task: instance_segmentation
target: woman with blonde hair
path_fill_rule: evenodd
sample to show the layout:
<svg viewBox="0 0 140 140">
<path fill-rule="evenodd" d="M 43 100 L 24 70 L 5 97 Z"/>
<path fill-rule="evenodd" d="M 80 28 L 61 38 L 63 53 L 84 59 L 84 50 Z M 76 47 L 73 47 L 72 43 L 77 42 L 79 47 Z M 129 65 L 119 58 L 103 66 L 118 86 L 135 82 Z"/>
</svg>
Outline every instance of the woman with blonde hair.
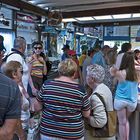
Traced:
<svg viewBox="0 0 140 140">
<path fill-rule="evenodd" d="M 40 91 L 37 96 L 38 103 L 43 106 L 42 111 L 42 115 L 41 122 L 40 126 L 41 140 L 62 140 L 66 139 L 77 140 L 84 140 L 84 126 L 83 117 L 88 117 L 90 113 L 89 102 L 87 98 L 87 96 L 82 86 L 75 82 L 74 78 L 77 71 L 77 66 L 75 62 L 71 59 L 67 59 L 65 60 L 60 62 L 58 66 L 59 77 L 54 79 L 55 80 L 47 80 L 43 85 Z"/>
</svg>

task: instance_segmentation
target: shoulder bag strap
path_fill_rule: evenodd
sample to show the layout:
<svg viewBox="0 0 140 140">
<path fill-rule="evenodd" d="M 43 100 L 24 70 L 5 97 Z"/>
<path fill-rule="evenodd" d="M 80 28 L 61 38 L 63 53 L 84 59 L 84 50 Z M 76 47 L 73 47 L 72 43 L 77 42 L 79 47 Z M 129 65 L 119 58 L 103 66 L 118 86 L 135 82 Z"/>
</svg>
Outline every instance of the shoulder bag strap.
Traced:
<svg viewBox="0 0 140 140">
<path fill-rule="evenodd" d="M 99 93 L 95 92 L 95 93 L 92 94 L 95 95 L 100 99 L 103 104 L 105 108 L 106 113 L 107 111 L 105 102 L 103 98 Z"/>
<path fill-rule="evenodd" d="M 5 62 L 6 62 L 9 56 L 10 56 L 15 53 L 17 52 L 12 52 L 8 54 L 3 58 L 4 63 Z"/>
</svg>

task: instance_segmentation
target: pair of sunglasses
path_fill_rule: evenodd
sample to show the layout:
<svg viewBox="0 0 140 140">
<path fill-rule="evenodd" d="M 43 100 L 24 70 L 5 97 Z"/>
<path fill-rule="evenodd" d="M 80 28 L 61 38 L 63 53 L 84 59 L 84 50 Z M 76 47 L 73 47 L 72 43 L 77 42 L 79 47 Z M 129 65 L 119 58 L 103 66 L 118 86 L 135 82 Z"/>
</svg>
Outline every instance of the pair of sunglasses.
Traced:
<svg viewBox="0 0 140 140">
<path fill-rule="evenodd" d="M 23 76 L 23 69 L 20 70 L 20 71 Z"/>
<path fill-rule="evenodd" d="M 4 49 L 2 50 L 0 50 L 0 54 L 3 55 L 5 54 L 6 50 Z"/>
<path fill-rule="evenodd" d="M 35 50 L 39 49 L 40 50 L 43 48 L 41 47 L 34 47 Z"/>
</svg>

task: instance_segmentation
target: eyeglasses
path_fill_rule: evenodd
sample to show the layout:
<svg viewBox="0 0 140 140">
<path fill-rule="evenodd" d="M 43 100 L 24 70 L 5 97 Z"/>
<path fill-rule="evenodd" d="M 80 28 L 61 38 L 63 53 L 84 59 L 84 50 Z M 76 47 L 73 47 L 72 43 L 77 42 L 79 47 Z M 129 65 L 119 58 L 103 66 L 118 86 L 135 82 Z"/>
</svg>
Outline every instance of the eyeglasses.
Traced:
<svg viewBox="0 0 140 140">
<path fill-rule="evenodd" d="M 40 50 L 43 48 L 41 47 L 34 47 L 35 50 L 39 49 Z"/>
<path fill-rule="evenodd" d="M 23 76 L 23 70 L 20 70 L 20 71 Z"/>
<path fill-rule="evenodd" d="M 6 50 L 4 49 L 1 51 L 0 52 L 1 54 L 5 54 Z"/>
</svg>

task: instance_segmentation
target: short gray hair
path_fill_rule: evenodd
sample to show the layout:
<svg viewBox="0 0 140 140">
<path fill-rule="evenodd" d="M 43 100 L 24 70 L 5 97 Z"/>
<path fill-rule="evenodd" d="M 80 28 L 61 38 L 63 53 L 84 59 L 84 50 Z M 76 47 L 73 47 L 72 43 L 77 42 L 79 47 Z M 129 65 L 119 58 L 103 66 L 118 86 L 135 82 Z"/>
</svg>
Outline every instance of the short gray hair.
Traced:
<svg viewBox="0 0 140 140">
<path fill-rule="evenodd" d="M 87 69 L 87 75 L 95 79 L 95 81 L 101 83 L 104 79 L 105 75 L 105 71 L 103 67 L 99 65 L 95 64 L 88 66 Z"/>
<path fill-rule="evenodd" d="M 22 47 L 23 43 L 27 44 L 26 43 L 26 41 L 24 37 L 22 37 L 18 36 L 14 41 L 14 48 L 17 49 Z"/>
</svg>

